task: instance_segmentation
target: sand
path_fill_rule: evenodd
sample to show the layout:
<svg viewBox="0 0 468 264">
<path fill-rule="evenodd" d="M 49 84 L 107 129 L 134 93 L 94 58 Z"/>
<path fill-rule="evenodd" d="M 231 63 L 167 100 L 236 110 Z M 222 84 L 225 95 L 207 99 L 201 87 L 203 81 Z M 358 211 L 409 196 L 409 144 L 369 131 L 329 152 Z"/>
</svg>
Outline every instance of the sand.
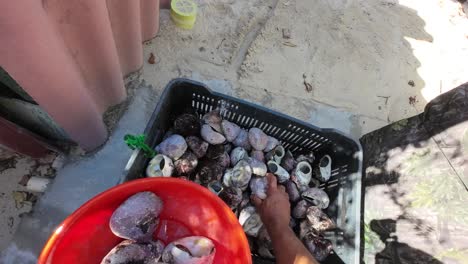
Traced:
<svg viewBox="0 0 468 264">
<path fill-rule="evenodd" d="M 468 81 L 468 69 L 465 65 L 468 58 L 468 20 L 459 2 L 430 0 L 397 1 L 307 0 L 283 0 L 225 1 L 199 1 L 200 8 L 195 27 L 191 30 L 177 29 L 170 20 L 167 10 L 161 13 L 161 30 L 159 36 L 148 43 L 145 49 L 145 59 L 152 51 L 156 56 L 156 65 L 145 64 L 143 78 L 160 90 L 172 78 L 183 76 L 203 80 L 224 80 L 229 88 L 225 92 L 259 103 L 321 126 L 336 127 L 357 137 L 390 123 L 420 113 L 428 101 L 440 94 Z M 284 38 L 283 30 L 290 34 L 290 38 Z M 330 122 L 327 114 L 336 120 Z M 341 120 L 348 125 L 340 127 Z"/>
</svg>

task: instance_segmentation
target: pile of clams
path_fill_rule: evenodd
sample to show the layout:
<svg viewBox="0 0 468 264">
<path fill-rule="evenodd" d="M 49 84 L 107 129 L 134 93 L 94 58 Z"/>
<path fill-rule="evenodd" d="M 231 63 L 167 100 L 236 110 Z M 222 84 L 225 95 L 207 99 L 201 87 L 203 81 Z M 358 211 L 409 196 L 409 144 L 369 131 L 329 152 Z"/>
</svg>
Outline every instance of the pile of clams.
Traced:
<svg viewBox="0 0 468 264">
<path fill-rule="evenodd" d="M 266 258 L 274 258 L 271 241 L 255 208 L 250 202 L 250 196 L 255 195 L 262 199 L 266 198 L 267 182 L 266 173 L 273 173 L 277 178 L 278 183 L 285 186 L 291 203 L 291 226 L 301 240 L 318 261 L 322 261 L 329 255 L 332 249 L 331 242 L 322 236 L 323 232 L 335 228 L 335 224 L 324 212 L 330 201 L 327 193 L 317 186 L 330 179 L 332 158 L 327 154 L 317 159 L 313 153 L 305 153 L 295 156 L 281 145 L 279 140 L 266 134 L 258 128 L 243 129 L 238 125 L 222 118 L 218 108 L 207 113 L 200 119 L 196 113 L 184 113 L 176 118 L 171 129 L 167 132 L 162 141 L 155 149 L 158 153 L 149 163 L 146 171 L 147 177 L 181 177 L 205 186 L 215 193 L 235 212 L 249 239 L 252 252 Z"/>
<path fill-rule="evenodd" d="M 158 240 L 153 240 L 153 234 L 157 228 L 159 223 L 158 217 L 163 209 L 163 202 L 158 196 L 151 192 L 146 191 L 138 193 L 130 197 L 125 201 L 116 209 L 111 217 L 109 224 L 111 231 L 117 236 L 125 239 L 111 250 L 102 260 L 100 264 L 127 264 L 131 263 L 152 264 L 212 264 L 216 251 L 214 244 L 211 240 L 205 237 L 197 236 L 192 236 L 186 237 L 173 241 L 165 246 L 163 242 Z"/>
</svg>

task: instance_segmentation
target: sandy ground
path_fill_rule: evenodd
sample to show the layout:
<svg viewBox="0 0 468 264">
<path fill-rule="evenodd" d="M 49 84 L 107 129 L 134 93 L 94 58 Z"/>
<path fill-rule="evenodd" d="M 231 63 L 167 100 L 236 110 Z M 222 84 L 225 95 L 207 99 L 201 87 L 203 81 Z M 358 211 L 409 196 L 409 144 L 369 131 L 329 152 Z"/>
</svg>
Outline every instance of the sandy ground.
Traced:
<svg viewBox="0 0 468 264">
<path fill-rule="evenodd" d="M 390 123 L 420 113 L 428 101 L 440 94 L 468 81 L 468 68 L 464 65 L 468 57 L 468 20 L 459 3 L 447 0 L 377 1 L 359 1 L 349 0 L 317 1 L 297 0 L 211 1 L 201 3 L 195 27 L 191 30 L 181 30 L 173 25 L 166 10 L 161 13 L 161 30 L 159 36 L 146 45 L 145 58 L 151 52 L 156 55 L 156 65 L 145 64 L 143 78 L 160 90 L 172 78 L 183 76 L 203 80 L 225 80 L 226 92 L 270 107 L 323 127 L 336 127 L 357 137 Z"/>
<path fill-rule="evenodd" d="M 24 185 L 30 177 L 34 176 L 50 178 L 55 177 L 55 169 L 51 166 L 56 157 L 55 153 L 36 160 L 1 149 L 0 150 L 0 184 L 1 188 L 0 195 L 0 251 L 4 249 L 12 238 L 21 220 L 22 215 L 30 212 L 39 194 L 29 192 Z"/>
<path fill-rule="evenodd" d="M 178 77 L 187 77 L 203 81 L 215 90 L 251 101 L 323 127 L 337 128 L 357 138 L 389 123 L 420 113 L 428 101 L 440 94 L 468 81 L 468 19 L 459 3 L 449 0 L 379 0 L 375 1 L 339 0 L 257 0 L 245 1 L 223 0 L 199 1 L 199 12 L 195 27 L 191 30 L 181 30 L 171 23 L 168 10 L 161 11 L 161 28 L 159 36 L 145 44 L 145 59 L 153 52 L 156 57 L 156 64 L 145 62 L 142 78 L 152 85 L 158 94 L 171 79 Z M 0 170 L 0 210 L 0 250 L 6 246 L 14 233 L 22 213 L 29 211 L 27 202 L 18 209 L 11 193 L 24 190 L 18 183 L 38 162 L 22 157 L 15 157 L 15 167 Z"/>
</svg>

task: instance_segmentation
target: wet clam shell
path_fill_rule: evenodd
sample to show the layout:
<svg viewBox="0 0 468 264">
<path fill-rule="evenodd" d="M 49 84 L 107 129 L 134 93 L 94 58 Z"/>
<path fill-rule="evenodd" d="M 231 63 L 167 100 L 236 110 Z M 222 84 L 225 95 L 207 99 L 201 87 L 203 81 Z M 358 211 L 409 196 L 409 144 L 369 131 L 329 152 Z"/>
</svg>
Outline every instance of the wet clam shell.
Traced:
<svg viewBox="0 0 468 264">
<path fill-rule="evenodd" d="M 201 129 L 201 132 L 200 132 L 203 139 L 210 144 L 215 145 L 222 144 L 226 141 L 225 137 L 221 134 L 217 132 L 210 126 L 206 124 L 204 124 Z"/>
<path fill-rule="evenodd" d="M 302 187 L 303 188 L 308 186 L 312 178 L 312 169 L 311 165 L 307 162 L 306 161 L 302 161 L 298 163 L 297 163 L 296 167 L 294 170 L 294 180 L 298 186 Z"/>
<path fill-rule="evenodd" d="M 227 168 L 230 164 L 230 159 L 229 155 L 225 151 L 225 146 L 223 145 L 210 145 L 205 156 L 207 158 L 212 160 L 217 163 L 224 168 Z"/>
<path fill-rule="evenodd" d="M 200 161 L 199 160 L 199 165 L 197 166 L 197 170 L 196 177 L 202 185 L 207 186 L 210 182 L 222 180 L 220 179 L 224 176 L 223 175 L 224 168 L 215 162 L 211 160 L 208 160 L 204 159 Z"/>
<path fill-rule="evenodd" d="M 185 140 L 182 136 L 177 134 L 173 134 L 166 139 L 161 142 L 156 148 L 155 150 L 159 153 L 167 156 L 174 160 L 178 159 L 184 154 L 187 149 L 187 144 Z"/>
<path fill-rule="evenodd" d="M 194 171 L 198 164 L 198 160 L 195 154 L 190 151 L 186 151 L 181 157 L 181 158 L 176 161 L 174 165 L 176 170 L 177 176 L 188 175 L 192 173 Z"/>
<path fill-rule="evenodd" d="M 322 182 L 326 182 L 330 179 L 331 175 L 331 166 L 332 161 L 330 156 L 328 155 L 326 155 L 321 158 L 318 166 L 315 170 L 315 174 L 317 178 L 318 179 Z"/>
<path fill-rule="evenodd" d="M 297 155 L 296 162 L 298 163 L 302 161 L 305 161 L 312 165 L 315 160 L 315 156 L 313 152 L 308 153 L 310 154 L 302 154 L 298 156 Z"/>
<path fill-rule="evenodd" d="M 277 146 L 279 145 L 279 141 L 275 138 L 270 136 L 268 136 L 268 138 L 266 146 L 264 150 L 262 151 L 267 152 L 268 152 L 272 150 Z"/>
<path fill-rule="evenodd" d="M 265 177 L 253 177 L 250 182 L 249 185 L 253 195 L 254 195 L 261 199 L 265 199 L 267 197 L 268 179 Z"/>
<path fill-rule="evenodd" d="M 243 199 L 242 192 L 239 188 L 227 186 L 219 193 L 219 197 L 232 209 L 234 209 L 238 207 L 242 200 Z"/>
<path fill-rule="evenodd" d="M 306 215 L 309 225 L 315 230 L 319 232 L 327 231 L 328 230 L 336 228 L 334 223 L 319 207 L 315 206 L 310 206 L 307 210 Z"/>
<path fill-rule="evenodd" d="M 251 153 L 251 157 L 260 161 L 264 163 L 265 163 L 265 156 L 263 151 L 252 150 Z"/>
<path fill-rule="evenodd" d="M 241 130 L 236 138 L 232 143 L 237 147 L 241 147 L 248 151 L 252 148 L 249 141 L 248 137 L 248 133 L 246 130 L 242 129 Z"/>
<path fill-rule="evenodd" d="M 290 179 L 290 176 L 288 172 L 277 163 L 274 161 L 268 161 L 267 166 L 269 171 L 274 174 L 277 178 L 279 183 L 283 183 Z"/>
<path fill-rule="evenodd" d="M 190 136 L 186 138 L 186 141 L 189 148 L 197 157 L 198 158 L 202 158 L 206 153 L 209 146 L 209 144 L 198 137 L 194 136 Z"/>
<path fill-rule="evenodd" d="M 248 133 L 248 139 L 251 146 L 256 150 L 263 151 L 267 145 L 269 137 L 260 129 L 258 128 L 253 127 L 255 128 L 251 128 Z"/>
<path fill-rule="evenodd" d="M 244 190 L 247 188 L 251 178 L 252 174 L 252 170 L 250 166 L 247 161 L 243 160 L 240 160 L 234 167 L 232 171 L 231 184 L 233 186 L 242 189 L 240 190 Z"/>
<path fill-rule="evenodd" d="M 330 200 L 326 192 L 321 189 L 317 188 L 313 187 L 315 188 L 310 188 L 304 191 L 301 195 L 303 199 L 307 201 L 312 205 L 318 206 L 322 209 L 326 209 L 329 205 Z"/>
<path fill-rule="evenodd" d="M 231 166 L 235 166 L 240 160 L 244 160 L 248 159 L 248 154 L 246 150 L 244 148 L 240 147 L 235 147 L 231 152 L 230 156 L 231 162 Z"/>
<path fill-rule="evenodd" d="M 290 172 L 294 171 L 293 170 L 296 166 L 296 162 L 291 152 L 289 150 L 287 151 L 286 151 L 284 156 L 281 160 L 281 161 L 280 165 L 287 171 Z"/>
<path fill-rule="evenodd" d="M 201 127 L 199 118 L 195 115 L 186 113 L 181 115 L 175 119 L 173 127 L 174 132 L 183 136 L 193 136 L 198 134 L 200 130 Z"/>
<path fill-rule="evenodd" d="M 110 219 L 109 226 L 112 232 L 117 236 L 126 239 L 142 242 L 150 241 L 155 230 L 158 224 L 158 219 L 157 219 L 163 208 L 163 202 L 158 196 L 151 192 L 140 192 L 131 196 L 126 200 L 115 210 Z"/>
<path fill-rule="evenodd" d="M 292 212 L 292 216 L 296 219 L 302 219 L 306 217 L 307 209 L 311 206 L 308 202 L 304 200 L 300 200 L 293 208 Z"/>
<path fill-rule="evenodd" d="M 249 164 L 252 170 L 252 172 L 254 175 L 261 176 L 261 177 L 265 176 L 267 172 L 267 168 L 266 164 L 256 159 L 252 158 L 248 158 L 247 161 Z"/>
<path fill-rule="evenodd" d="M 231 186 L 231 182 L 232 176 L 233 171 L 232 168 L 229 168 L 225 170 L 223 177 L 223 181 L 222 181 L 224 186 Z"/>
<path fill-rule="evenodd" d="M 227 141 L 230 142 L 234 141 L 240 133 L 241 129 L 237 124 L 230 122 L 226 120 L 224 120 L 221 122 L 221 126 L 224 136 L 225 136 Z"/>
<path fill-rule="evenodd" d="M 299 190 L 294 182 L 290 180 L 288 180 L 287 182 L 286 180 L 285 187 L 286 191 L 288 194 L 290 202 L 294 203 L 298 201 L 301 198 Z"/>
<path fill-rule="evenodd" d="M 208 149 L 205 156 L 208 159 L 215 160 L 222 156 L 225 151 L 224 145 L 210 145 L 208 148 Z"/>
<path fill-rule="evenodd" d="M 159 154 L 157 155 L 151 159 L 146 169 L 146 175 L 149 177 L 170 177 L 173 173 L 174 169 L 174 165 L 171 159 L 165 155 Z"/>
<path fill-rule="evenodd" d="M 324 261 L 330 254 L 333 248 L 331 241 L 328 240 L 314 235 L 310 233 L 309 233 L 304 237 L 303 242 L 304 244 L 309 251 L 317 261 Z"/>
<path fill-rule="evenodd" d="M 255 207 L 251 206 L 246 206 L 241 212 L 239 216 L 239 222 L 243 228 L 245 233 L 251 236 L 256 237 L 257 237 L 263 225 L 262 221 L 261 221 L 260 217 L 256 211 Z"/>
<path fill-rule="evenodd" d="M 101 264 L 111 264 L 134 263 L 143 263 L 141 264 L 157 263 L 161 256 L 164 248 L 164 244 L 160 241 L 151 241 L 147 243 L 136 242 L 131 240 L 124 240 L 116 246 L 105 256 L 101 262 Z"/>
<path fill-rule="evenodd" d="M 280 164 L 284 156 L 286 151 L 283 146 L 279 145 L 265 155 L 265 159 L 268 161 L 274 161 L 279 164 Z"/>
<path fill-rule="evenodd" d="M 162 261 L 166 263 L 177 264 L 211 264 L 213 261 L 216 253 L 216 249 L 214 243 L 209 239 L 205 237 L 199 236 L 191 236 L 176 240 L 167 245 L 162 254 Z"/>
<path fill-rule="evenodd" d="M 228 153 L 226 152 L 224 152 L 220 157 L 216 159 L 216 163 L 217 162 L 224 168 L 228 168 L 230 165 L 230 157 Z"/>
<path fill-rule="evenodd" d="M 222 122 L 222 118 L 220 114 L 220 110 L 219 109 L 215 109 L 205 114 L 202 118 L 203 122 L 208 125 L 212 127 L 216 132 L 222 133 L 221 122 Z"/>
</svg>

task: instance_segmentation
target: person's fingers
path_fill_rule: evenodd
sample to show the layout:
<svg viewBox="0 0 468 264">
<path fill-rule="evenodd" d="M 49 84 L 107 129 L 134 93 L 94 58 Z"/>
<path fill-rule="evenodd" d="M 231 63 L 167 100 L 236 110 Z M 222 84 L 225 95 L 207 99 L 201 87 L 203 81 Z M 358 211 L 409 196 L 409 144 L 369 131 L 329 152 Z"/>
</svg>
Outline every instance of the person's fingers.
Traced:
<svg viewBox="0 0 468 264">
<path fill-rule="evenodd" d="M 276 190 L 277 188 L 277 180 L 275 176 L 272 174 L 270 173 L 266 175 L 268 182 L 268 192 L 270 192 L 272 190 Z"/>
<path fill-rule="evenodd" d="M 253 194 L 250 198 L 252 203 L 254 204 L 256 208 L 260 208 L 258 207 L 262 204 L 262 200 L 258 197 L 254 195 Z"/>
<path fill-rule="evenodd" d="M 280 191 L 285 192 L 285 186 L 281 185 L 279 185 L 278 188 Z"/>
</svg>

